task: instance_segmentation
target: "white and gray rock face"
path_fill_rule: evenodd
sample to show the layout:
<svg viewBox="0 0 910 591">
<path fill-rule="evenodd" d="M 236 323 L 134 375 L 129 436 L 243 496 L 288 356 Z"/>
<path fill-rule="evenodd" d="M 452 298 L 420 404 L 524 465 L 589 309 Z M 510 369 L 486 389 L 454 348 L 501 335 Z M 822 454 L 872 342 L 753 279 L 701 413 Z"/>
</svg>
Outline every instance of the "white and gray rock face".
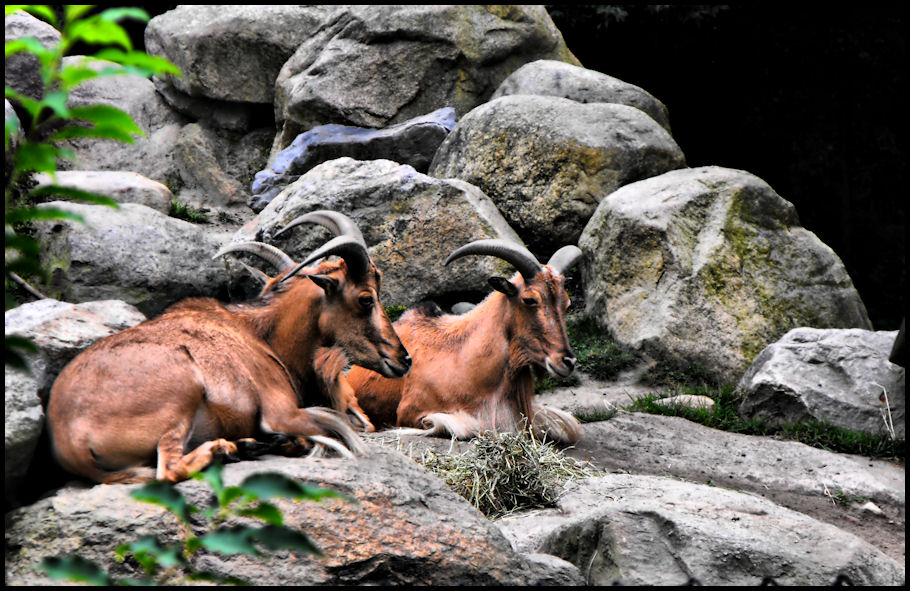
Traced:
<svg viewBox="0 0 910 591">
<path fill-rule="evenodd" d="M 602 103 L 583 104 L 564 98 L 547 96 L 513 95 L 493 100 L 473 110 L 462 118 L 440 147 L 428 172 L 439 178 L 457 178 L 475 185 L 491 198 L 511 225 L 526 241 L 538 259 L 545 260 L 562 245 L 575 243 L 601 200 L 623 185 L 661 174 L 686 165 L 683 154 L 671 136 L 643 111 L 626 105 Z"/>
<path fill-rule="evenodd" d="M 274 152 L 287 146 L 298 134 L 318 125 L 331 123 L 380 128 L 445 107 L 454 107 L 458 118 L 489 98 L 504 78 L 521 65 L 542 58 L 578 64 L 542 5 L 481 6 L 477 5 L 364 5 L 342 7 L 314 34 L 306 40 L 284 66 L 276 82 L 276 118 L 284 127 Z"/>
<path fill-rule="evenodd" d="M 833 329 L 795 328 L 762 351 L 740 381 L 738 387 L 744 398 L 739 412 L 746 417 L 767 419 L 773 422 L 785 423 L 809 420 L 822 420 L 848 429 L 886 436 L 893 430 L 893 437 L 905 439 L 905 370 L 887 360 L 898 331 L 873 331 L 858 329 Z"/>
<path fill-rule="evenodd" d="M 282 66 L 304 41 L 316 33 L 336 8 L 330 6 L 255 5 L 182 5 L 150 19 L 145 31 L 146 50 L 150 54 L 165 57 L 181 69 L 182 77 L 167 75 L 166 82 L 185 95 L 239 103 L 273 103 L 275 79 Z"/>
<path fill-rule="evenodd" d="M 584 252 L 586 311 L 620 342 L 644 349 L 652 355 L 701 366 L 725 382 L 735 384 L 760 350 L 797 326 L 825 328 L 871 328 L 865 308 L 839 257 L 810 231 L 801 227 L 793 205 L 776 194 L 764 181 L 746 172 L 716 167 L 677 170 L 623 187 L 603 200 L 582 234 L 578 244 Z"/>
<path fill-rule="evenodd" d="M 521 243 L 520 239 L 504 220 L 488 197 L 472 185 L 456 180 L 440 180 L 417 172 L 411 167 L 386 160 L 360 161 L 341 157 L 313 168 L 284 190 L 250 223 L 234 236 L 234 241 L 264 241 L 280 248 L 295 260 L 301 260 L 331 236 L 317 225 L 300 226 L 276 239 L 275 234 L 296 217 L 317 209 L 329 209 L 346 214 L 357 224 L 363 234 L 373 261 L 383 274 L 381 299 L 385 306 L 409 306 L 421 300 L 450 292 L 490 292 L 485 280 L 492 275 L 510 275 L 514 272 L 508 264 L 493 257 L 466 257 L 446 267 L 442 264 L 451 252 L 470 241 L 487 238 L 499 238 Z"/>
<path fill-rule="evenodd" d="M 637 108 L 645 112 L 669 133 L 670 129 L 668 112 L 664 104 L 642 88 L 603 73 L 566 63 L 552 60 L 537 60 L 521 67 L 507 77 L 492 96 L 491 100 L 507 95 L 526 94 L 562 97 L 583 103 L 594 103 L 598 102 L 623 104 Z"/>
<path fill-rule="evenodd" d="M 41 206 L 61 209 L 81 215 L 86 223 L 70 220 L 60 220 L 36 223 L 38 240 L 41 245 L 40 262 L 50 273 L 49 295 L 56 294 L 66 300 L 79 302 L 103 299 L 120 299 L 133 305 L 149 316 L 156 315 L 169 305 L 189 296 L 213 296 L 226 294 L 227 276 L 223 263 L 211 260 L 220 246 L 217 240 L 202 227 L 168 216 L 142 205 L 129 203 L 121 204 L 118 209 L 97 205 L 89 205 L 66 202 L 51 202 Z"/>
<path fill-rule="evenodd" d="M 499 521 L 499 526 L 520 551 L 553 554 L 577 565 L 587 585 L 683 585 L 694 579 L 703 585 L 759 585 L 768 576 L 781 585 L 831 585 L 839 575 L 847 575 L 855 585 L 901 585 L 904 581 L 904 567 L 863 540 L 755 495 L 655 476 L 612 474 L 568 483 L 555 508 Z"/>
</svg>

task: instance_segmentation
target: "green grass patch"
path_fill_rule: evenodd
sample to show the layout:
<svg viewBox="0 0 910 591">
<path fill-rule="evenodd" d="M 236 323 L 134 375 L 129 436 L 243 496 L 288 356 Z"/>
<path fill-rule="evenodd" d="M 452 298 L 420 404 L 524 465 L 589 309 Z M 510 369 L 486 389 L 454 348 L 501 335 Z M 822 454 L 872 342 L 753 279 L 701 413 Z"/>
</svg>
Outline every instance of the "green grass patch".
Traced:
<svg viewBox="0 0 910 591">
<path fill-rule="evenodd" d="M 677 387 L 674 394 L 692 394 L 710 397 L 716 402 L 712 409 L 657 405 L 656 400 L 663 397 L 654 393 L 634 399 L 624 410 L 668 416 L 678 416 L 709 427 L 735 433 L 765 436 L 802 442 L 807 445 L 833 452 L 855 454 L 877 459 L 893 461 L 903 464 L 905 460 L 905 440 L 893 440 L 889 437 L 850 430 L 819 420 L 813 420 L 782 424 L 777 424 L 766 420 L 741 417 L 738 413 L 739 398 L 734 392 L 733 385 L 701 386 Z"/>
<path fill-rule="evenodd" d="M 396 322 L 407 309 L 407 307 L 405 306 L 386 306 L 385 310 L 391 322 Z"/>
<path fill-rule="evenodd" d="M 195 208 L 181 202 L 175 198 L 170 202 L 168 216 L 198 224 L 211 222 L 205 209 Z"/>
<path fill-rule="evenodd" d="M 427 449 L 418 461 L 427 469 L 445 481 L 447 485 L 492 520 L 519 510 L 554 506 L 562 484 L 569 480 L 595 476 L 602 473 L 589 464 L 567 457 L 550 442 L 538 440 L 528 433 L 487 431 L 477 435 L 464 453 L 456 455 L 439 454 Z"/>
</svg>

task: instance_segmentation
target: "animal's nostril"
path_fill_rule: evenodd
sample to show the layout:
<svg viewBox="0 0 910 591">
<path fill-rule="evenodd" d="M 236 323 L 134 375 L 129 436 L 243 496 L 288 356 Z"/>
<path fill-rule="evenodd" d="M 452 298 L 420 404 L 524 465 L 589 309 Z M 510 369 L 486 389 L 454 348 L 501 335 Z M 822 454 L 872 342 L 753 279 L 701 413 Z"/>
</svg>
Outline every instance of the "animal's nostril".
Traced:
<svg viewBox="0 0 910 591">
<path fill-rule="evenodd" d="M 576 359 L 572 357 L 564 357 L 563 360 L 565 364 L 570 370 L 574 369 L 575 363 L 576 363 Z"/>
<path fill-rule="evenodd" d="M 403 360 L 405 366 L 410 367 L 412 364 L 412 359 L 410 355 L 406 354 Z"/>
</svg>

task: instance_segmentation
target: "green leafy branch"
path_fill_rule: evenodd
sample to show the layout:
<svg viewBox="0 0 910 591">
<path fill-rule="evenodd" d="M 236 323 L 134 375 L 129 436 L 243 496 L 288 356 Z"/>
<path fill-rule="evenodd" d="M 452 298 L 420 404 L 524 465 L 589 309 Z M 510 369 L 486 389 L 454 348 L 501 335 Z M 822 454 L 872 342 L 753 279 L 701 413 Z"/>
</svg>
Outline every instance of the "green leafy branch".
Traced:
<svg viewBox="0 0 910 591">
<path fill-rule="evenodd" d="M 184 541 L 166 545 L 153 536 L 146 536 L 116 547 L 116 561 L 123 562 L 130 556 L 141 565 L 146 576 L 138 581 L 114 579 L 99 566 L 79 556 L 46 557 L 38 567 L 52 578 L 99 585 L 124 584 L 159 584 L 184 575 L 185 580 L 235 584 L 246 584 L 237 578 L 220 576 L 211 572 L 194 570 L 191 561 L 193 555 L 202 548 L 223 555 L 242 554 L 261 557 L 266 551 L 288 550 L 319 556 L 324 555 L 304 532 L 285 526 L 282 512 L 272 501 L 279 499 L 321 501 L 327 498 L 352 499 L 335 491 L 304 485 L 283 475 L 275 473 L 250 474 L 239 486 L 224 486 L 222 477 L 223 465 L 215 463 L 203 472 L 191 475 L 196 479 L 208 484 L 212 489 L 216 503 L 203 511 L 188 502 L 173 484 L 160 481 L 151 482 L 131 492 L 130 496 L 136 500 L 162 506 L 176 516 L 184 532 Z M 204 522 L 203 533 L 197 536 L 191 527 L 190 515 L 199 514 Z M 239 517 L 251 518 L 263 522 L 262 526 L 231 525 L 227 523 Z"/>
<path fill-rule="evenodd" d="M 118 22 L 125 18 L 148 22 L 146 11 L 136 8 L 110 8 L 91 15 L 93 5 L 68 5 L 62 7 L 61 23 L 55 10 L 46 5 L 5 5 L 5 17 L 21 10 L 46 21 L 60 32 L 61 40 L 48 49 L 32 36 L 5 42 L 5 58 L 26 52 L 37 58 L 43 87 L 42 97 L 33 98 L 5 85 L 5 98 L 16 107 L 16 116 L 5 117 L 5 150 L 13 165 L 5 171 L 5 310 L 17 306 L 13 292 L 15 285 L 24 283 L 21 277 L 34 276 L 46 281 L 46 273 L 39 264 L 39 244 L 28 232 L 28 225 L 34 221 L 67 219 L 84 222 L 79 215 L 56 208 L 38 208 L 35 204 L 49 197 L 61 197 L 114 207 L 118 204 L 109 197 L 56 185 L 56 173 L 59 161 L 75 159 L 73 152 L 59 144 L 63 141 L 78 138 L 108 139 L 129 143 L 145 133 L 126 112 L 108 105 L 69 106 L 69 92 L 80 84 L 97 77 L 128 74 L 146 77 L 166 74 L 181 75 L 178 68 L 165 59 L 134 50 L 128 34 Z M 5 364 L 25 368 L 22 351 L 35 351 L 27 339 L 18 337 L 5 342 Z M 99 50 L 81 60 L 64 64 L 64 57 L 78 44 L 100 46 Z M 48 173 L 53 183 L 35 188 L 34 177 L 36 173 Z"/>
</svg>

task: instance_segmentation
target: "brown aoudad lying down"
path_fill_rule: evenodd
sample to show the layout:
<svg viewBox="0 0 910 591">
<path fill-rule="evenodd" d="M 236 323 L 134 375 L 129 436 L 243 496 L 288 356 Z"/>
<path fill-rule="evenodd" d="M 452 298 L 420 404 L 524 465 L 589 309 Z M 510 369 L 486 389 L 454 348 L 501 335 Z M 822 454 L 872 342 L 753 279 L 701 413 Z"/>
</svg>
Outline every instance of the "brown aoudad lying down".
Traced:
<svg viewBox="0 0 910 591">
<path fill-rule="evenodd" d="M 349 218 L 336 212 L 318 210 L 299 217 L 281 231 L 309 221 L 327 227 L 337 235 L 298 264 L 278 249 L 263 243 L 243 243 L 223 249 L 216 257 L 231 252 L 253 252 L 274 264 L 281 272 L 267 281 L 260 295 L 247 303 L 227 304 L 212 298 L 192 298 L 176 303 L 159 316 L 96 342 L 65 367 L 52 388 L 47 413 L 52 448 L 58 462 L 69 472 L 100 483 L 126 483 L 153 480 L 180 481 L 209 464 L 216 455 L 232 456 L 242 447 L 281 433 L 284 442 L 278 449 L 292 455 L 332 450 L 343 455 L 363 454 L 365 446 L 351 425 L 373 429 L 340 372 L 351 362 L 394 380 L 406 374 L 412 363 L 379 300 L 381 274 L 370 259 L 361 232 Z M 334 254 L 341 260 L 324 260 L 313 267 L 308 264 Z"/>
<path fill-rule="evenodd" d="M 544 369 L 553 376 L 568 377 L 574 370 L 576 359 L 566 334 L 565 321 L 569 303 L 564 274 L 583 256 L 578 246 L 562 246 L 544 266 L 523 246 L 499 238 L 473 241 L 453 251 L 444 264 L 468 255 L 488 255 L 504 259 L 519 271 L 510 279 L 494 276 L 487 280 L 494 291 L 473 309 L 463 315 L 443 315 L 437 306 L 423 305 L 407 310 L 393 326 L 414 360 L 409 374 L 399 379 L 390 379 L 367 368 L 354 366 L 346 376 L 362 408 L 376 428 L 397 427 L 403 433 L 469 438 L 478 432 L 487 430 L 514 431 L 526 428 L 560 442 L 576 443 L 582 428 L 572 414 L 539 404 L 534 398 L 534 368 Z"/>
</svg>

